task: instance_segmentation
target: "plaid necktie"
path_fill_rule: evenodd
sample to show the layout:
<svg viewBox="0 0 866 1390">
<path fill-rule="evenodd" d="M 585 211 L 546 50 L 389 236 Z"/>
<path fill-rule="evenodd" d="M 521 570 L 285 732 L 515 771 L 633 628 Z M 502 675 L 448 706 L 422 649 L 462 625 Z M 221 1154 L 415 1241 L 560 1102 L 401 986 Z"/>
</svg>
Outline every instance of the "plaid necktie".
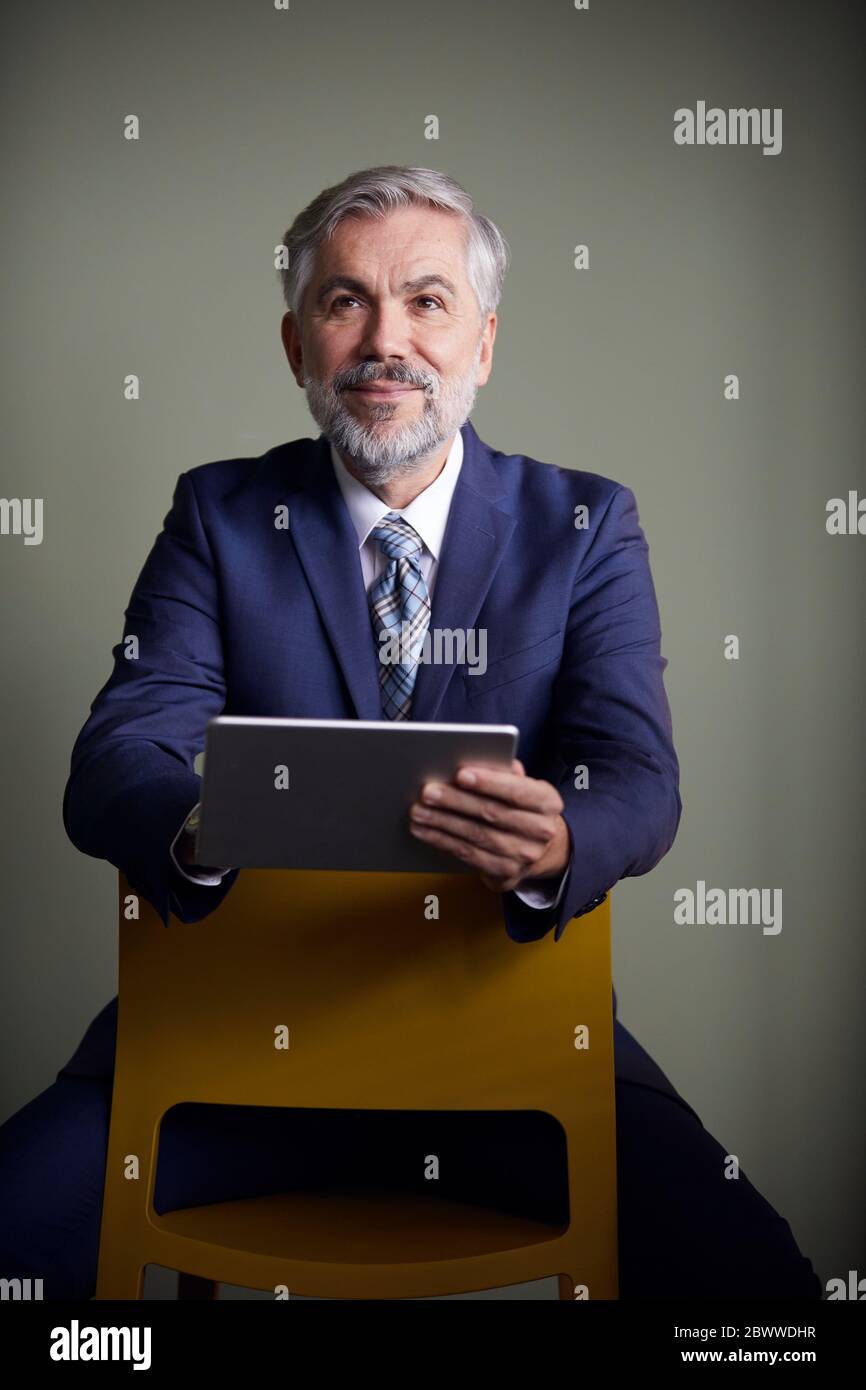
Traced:
<svg viewBox="0 0 866 1390">
<path fill-rule="evenodd" d="M 408 521 L 390 511 L 370 533 L 390 563 L 369 588 L 368 599 L 378 654 L 388 655 L 388 642 L 382 643 L 380 633 L 384 630 L 391 632 L 398 643 L 399 660 L 380 661 L 379 681 L 384 715 L 392 719 L 408 719 L 423 641 L 430 620 L 431 608 L 427 587 L 418 561 L 424 543 Z"/>
</svg>

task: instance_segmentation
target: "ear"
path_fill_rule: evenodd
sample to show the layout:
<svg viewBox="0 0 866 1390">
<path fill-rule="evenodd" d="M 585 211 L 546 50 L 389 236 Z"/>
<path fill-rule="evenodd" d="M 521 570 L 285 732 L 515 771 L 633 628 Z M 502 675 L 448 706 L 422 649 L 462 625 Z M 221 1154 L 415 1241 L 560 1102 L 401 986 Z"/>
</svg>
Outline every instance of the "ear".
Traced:
<svg viewBox="0 0 866 1390">
<path fill-rule="evenodd" d="M 493 346 L 496 334 L 497 322 L 497 317 L 496 313 L 491 313 L 488 317 L 482 331 L 481 344 L 476 380 L 476 385 L 480 386 L 486 383 L 490 375 L 492 368 Z"/>
<path fill-rule="evenodd" d="M 304 376 L 302 339 L 299 325 L 293 313 L 289 310 L 283 317 L 281 324 L 281 339 L 291 370 L 299 387 L 303 387 Z"/>
</svg>

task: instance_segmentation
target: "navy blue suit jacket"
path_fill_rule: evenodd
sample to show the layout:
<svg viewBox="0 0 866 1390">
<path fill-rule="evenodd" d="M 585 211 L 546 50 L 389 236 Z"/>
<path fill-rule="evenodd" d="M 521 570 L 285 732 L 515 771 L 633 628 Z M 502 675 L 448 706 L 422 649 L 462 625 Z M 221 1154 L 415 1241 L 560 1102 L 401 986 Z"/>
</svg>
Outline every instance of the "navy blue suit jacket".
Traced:
<svg viewBox="0 0 866 1390">
<path fill-rule="evenodd" d="M 218 714 L 376 720 L 382 717 L 376 653 L 356 537 L 334 473 L 325 436 L 279 445 L 261 456 L 208 463 L 180 475 L 166 520 L 135 585 L 112 669 L 75 744 L 62 808 L 67 832 L 79 850 L 115 864 L 168 922 L 169 911 L 186 923 L 204 918 L 232 888 L 235 870 L 217 887 L 194 885 L 176 871 L 168 848 L 200 792 L 194 765 L 209 719 Z M 562 933 L 570 919 L 594 908 L 619 879 L 649 872 L 673 844 L 681 812 L 678 766 L 664 686 L 658 608 L 633 492 L 608 478 L 491 450 L 468 422 L 462 428 L 464 456 L 450 511 L 432 601 L 431 629 L 487 629 L 487 670 L 470 676 L 466 667 L 428 663 L 418 668 L 412 708 L 413 720 L 513 724 L 521 731 L 518 752 L 528 775 L 547 779 L 560 790 L 573 846 L 568 885 L 557 909 L 532 909 L 510 892 L 501 896 L 505 931 L 518 943 Z M 289 508 L 289 529 L 275 528 L 275 508 Z M 576 766 L 588 767 L 589 787 L 576 790 Z M 124 642 L 138 638 L 138 659 L 127 660 Z M 588 508 L 587 527 L 575 527 L 576 507 Z"/>
</svg>

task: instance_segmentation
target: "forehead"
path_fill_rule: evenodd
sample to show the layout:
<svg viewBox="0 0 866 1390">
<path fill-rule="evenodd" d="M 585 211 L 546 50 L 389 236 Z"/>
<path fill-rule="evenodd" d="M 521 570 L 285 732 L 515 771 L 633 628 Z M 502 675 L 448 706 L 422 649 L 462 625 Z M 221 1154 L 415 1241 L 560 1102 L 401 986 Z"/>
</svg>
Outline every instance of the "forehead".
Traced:
<svg viewBox="0 0 866 1390">
<path fill-rule="evenodd" d="M 451 275 L 466 286 L 466 224 L 461 217 L 435 208 L 413 207 L 395 209 L 382 217 L 353 214 L 343 219 L 332 236 L 318 246 L 314 274 L 318 277 L 337 272 L 383 272 L 400 269 L 423 262 L 431 268 L 447 267 Z"/>
</svg>

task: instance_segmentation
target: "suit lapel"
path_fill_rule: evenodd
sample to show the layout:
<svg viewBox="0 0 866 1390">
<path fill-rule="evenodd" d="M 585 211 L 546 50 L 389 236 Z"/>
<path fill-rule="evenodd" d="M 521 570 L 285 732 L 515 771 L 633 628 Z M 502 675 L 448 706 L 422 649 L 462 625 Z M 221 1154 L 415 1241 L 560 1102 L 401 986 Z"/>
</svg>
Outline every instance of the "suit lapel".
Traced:
<svg viewBox="0 0 866 1390">
<path fill-rule="evenodd" d="M 358 720 L 383 719 L 373 630 L 363 580 L 357 537 L 334 473 L 328 441 L 321 435 L 307 455 L 302 486 L 293 494 L 290 506 L 290 526 L 295 548 L 349 690 Z"/>
<path fill-rule="evenodd" d="M 376 652 L 356 535 L 333 470 L 328 441 L 321 435 L 310 449 L 290 507 L 290 526 L 295 547 L 350 693 L 358 719 L 382 720 Z M 461 430 L 465 453 L 449 513 L 432 601 L 431 628 L 463 630 L 473 627 L 517 520 L 496 504 L 505 492 L 488 450 L 467 420 Z M 455 667 L 422 662 L 418 669 L 411 713 L 412 721 L 434 721 Z"/>
<path fill-rule="evenodd" d="M 473 628 L 517 521 L 496 503 L 506 492 L 491 459 L 490 452 L 467 420 L 461 431 L 464 448 L 463 462 L 453 496 L 433 593 L 430 628 L 442 630 L 464 630 Z M 413 721 L 434 721 L 455 670 L 454 666 L 446 664 L 420 663 L 417 673 L 411 715 Z"/>
</svg>

